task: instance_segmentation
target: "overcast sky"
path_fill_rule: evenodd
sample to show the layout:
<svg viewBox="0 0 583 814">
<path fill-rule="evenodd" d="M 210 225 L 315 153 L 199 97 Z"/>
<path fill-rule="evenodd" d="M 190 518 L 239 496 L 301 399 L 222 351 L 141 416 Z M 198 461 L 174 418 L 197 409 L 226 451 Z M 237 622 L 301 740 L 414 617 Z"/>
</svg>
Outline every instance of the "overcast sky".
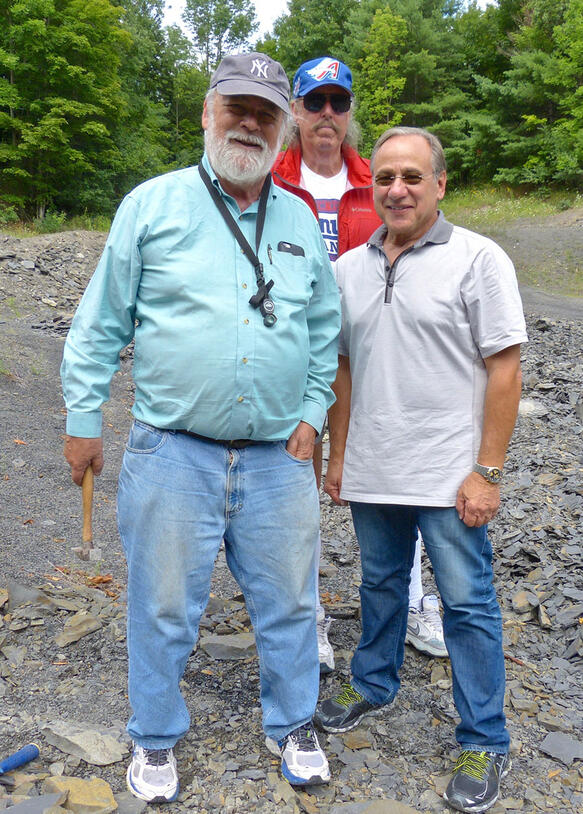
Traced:
<svg viewBox="0 0 583 814">
<path fill-rule="evenodd" d="M 253 0 L 260 25 L 257 35 L 257 37 L 270 32 L 275 19 L 283 13 L 287 12 L 287 0 Z M 185 4 L 184 0 L 166 0 L 166 10 L 164 18 L 164 24 L 169 25 L 174 24 L 181 25 L 181 14 Z"/>
</svg>

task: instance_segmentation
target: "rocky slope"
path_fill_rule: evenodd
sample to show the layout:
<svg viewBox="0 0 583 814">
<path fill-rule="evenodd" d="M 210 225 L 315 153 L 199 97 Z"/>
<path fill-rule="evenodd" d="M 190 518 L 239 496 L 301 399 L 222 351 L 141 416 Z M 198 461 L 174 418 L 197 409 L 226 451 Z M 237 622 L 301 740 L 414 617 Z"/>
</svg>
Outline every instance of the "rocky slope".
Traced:
<svg viewBox="0 0 583 814">
<path fill-rule="evenodd" d="M 63 412 L 58 372 L 63 340 L 71 315 L 102 248 L 104 235 L 76 232 L 23 240 L 0 235 L 0 686 L 0 759 L 32 739 L 42 747 L 40 757 L 0 788 L 0 809 L 34 798 L 37 812 L 48 806 L 38 795 L 51 793 L 75 811 L 140 810 L 140 803 L 124 794 L 128 744 L 123 729 L 128 714 L 124 628 L 125 566 L 115 527 L 116 477 L 129 422 L 132 393 L 129 357 L 114 379 L 111 402 L 105 407 L 106 470 L 96 484 L 93 537 L 104 553 L 99 563 L 82 563 L 70 553 L 81 537 L 80 493 L 72 484 L 62 457 Z M 533 299 L 526 295 L 525 305 L 531 342 L 524 348 L 524 390 L 521 411 L 507 464 L 501 512 L 490 529 L 496 557 L 496 580 L 504 616 L 508 713 L 514 767 L 493 812 L 577 812 L 583 810 L 583 442 L 583 300 Z M 192 718 L 192 729 L 176 749 L 182 777 L 182 795 L 169 812 L 322 812 L 326 814 L 446 810 L 441 797 L 456 748 L 449 662 L 429 659 L 408 648 L 402 674 L 402 689 L 393 706 L 344 736 L 322 737 L 333 771 L 333 783 L 307 793 L 297 793 L 279 778 L 277 762 L 264 747 L 260 723 L 257 664 L 246 610 L 221 554 L 217 564 L 212 599 L 203 622 L 201 643 L 187 665 L 183 686 Z M 349 654 L 358 640 L 358 552 L 348 510 L 332 506 L 322 497 L 323 556 L 321 586 L 328 611 L 336 618 L 331 630 L 339 670 L 322 682 L 322 695 L 333 693 L 348 673 Z M 429 565 L 424 562 L 426 588 L 433 585 Z M 87 783 L 95 775 L 105 783 Z"/>
</svg>

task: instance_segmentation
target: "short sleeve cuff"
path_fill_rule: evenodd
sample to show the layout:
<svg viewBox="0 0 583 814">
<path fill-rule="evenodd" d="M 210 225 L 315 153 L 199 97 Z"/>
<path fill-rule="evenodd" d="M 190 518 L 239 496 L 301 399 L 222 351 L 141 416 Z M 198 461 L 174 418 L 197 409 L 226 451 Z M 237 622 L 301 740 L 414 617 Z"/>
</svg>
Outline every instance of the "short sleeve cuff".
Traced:
<svg viewBox="0 0 583 814">
<path fill-rule="evenodd" d="M 85 412 L 81 413 L 68 411 L 66 423 L 66 433 L 71 436 L 85 438 L 96 438 L 101 437 L 102 431 L 102 414 L 100 410 L 93 412 Z"/>
</svg>

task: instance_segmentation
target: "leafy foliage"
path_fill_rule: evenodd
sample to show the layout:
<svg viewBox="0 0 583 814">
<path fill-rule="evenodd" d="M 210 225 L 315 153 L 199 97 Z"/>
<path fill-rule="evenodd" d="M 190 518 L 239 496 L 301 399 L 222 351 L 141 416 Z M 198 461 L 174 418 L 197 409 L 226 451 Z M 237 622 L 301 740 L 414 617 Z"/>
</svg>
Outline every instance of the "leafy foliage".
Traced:
<svg viewBox="0 0 583 814">
<path fill-rule="evenodd" d="M 192 32 L 199 57 L 207 74 L 214 70 L 225 54 L 237 51 L 247 42 L 251 34 L 257 30 L 258 24 L 254 7 L 250 0 L 186 0 L 186 6 L 183 16 L 184 21 Z"/>
<path fill-rule="evenodd" d="M 200 118 L 210 73 L 224 54 L 248 48 L 258 24 L 252 0 L 187 0 L 184 20 L 190 34 L 162 24 L 163 0 L 4 0 L 0 4 L 0 219 L 61 217 L 110 215 L 125 192 L 147 177 L 198 161 L 204 148 Z M 539 189 L 580 189 L 583 173 L 583 0 L 501 0 L 482 9 L 475 0 L 288 0 L 288 11 L 276 20 L 272 32 L 254 46 L 281 61 L 291 79 L 300 62 L 327 54 L 341 58 L 351 66 L 365 155 L 384 128 L 399 123 L 426 127 L 439 135 L 445 147 L 451 184 L 462 185 L 489 183 Z"/>
</svg>

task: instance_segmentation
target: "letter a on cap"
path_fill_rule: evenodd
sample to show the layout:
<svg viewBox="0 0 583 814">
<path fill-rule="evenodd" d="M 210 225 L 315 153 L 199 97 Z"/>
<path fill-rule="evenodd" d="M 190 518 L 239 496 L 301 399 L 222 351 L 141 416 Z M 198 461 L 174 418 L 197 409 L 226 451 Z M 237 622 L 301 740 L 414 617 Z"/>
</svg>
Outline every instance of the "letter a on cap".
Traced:
<svg viewBox="0 0 583 814">
<path fill-rule="evenodd" d="M 306 72 L 315 79 L 320 82 L 325 79 L 337 79 L 339 71 L 339 60 L 324 59 L 322 60 L 315 66 Z"/>
</svg>

